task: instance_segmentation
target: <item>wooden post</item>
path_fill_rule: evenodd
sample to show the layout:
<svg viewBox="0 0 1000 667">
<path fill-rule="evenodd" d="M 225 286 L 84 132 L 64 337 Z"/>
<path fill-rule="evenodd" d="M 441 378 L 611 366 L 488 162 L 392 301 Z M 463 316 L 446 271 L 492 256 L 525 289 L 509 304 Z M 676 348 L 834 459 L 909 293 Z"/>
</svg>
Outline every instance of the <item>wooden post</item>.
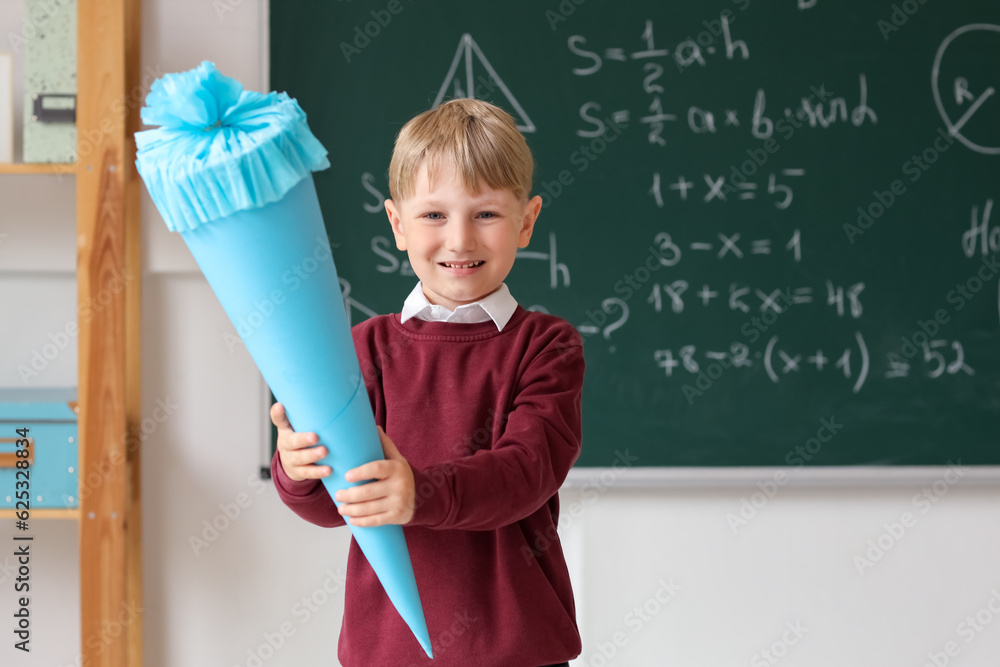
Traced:
<svg viewBox="0 0 1000 667">
<path fill-rule="evenodd" d="M 136 151 L 134 133 L 141 128 L 140 109 L 144 100 L 141 79 L 141 0 L 129 0 L 125 3 L 125 73 L 127 112 L 125 131 L 126 160 L 123 166 L 126 252 L 126 272 L 133 277 L 126 285 L 126 423 L 130 436 L 127 440 L 126 549 L 126 596 L 133 610 L 141 610 L 127 627 L 127 666 L 138 667 L 142 666 L 143 628 L 141 611 L 143 607 L 141 555 L 142 535 L 141 510 L 141 426 L 142 420 L 141 387 L 141 287 L 142 283 L 140 194 L 142 185 L 134 163 Z"/>
<path fill-rule="evenodd" d="M 92 667 L 122 667 L 141 664 L 141 596 L 138 440 L 140 417 L 139 333 L 141 284 L 138 201 L 138 178 L 135 172 L 132 133 L 137 126 L 138 106 L 133 102 L 139 88 L 139 0 L 78 0 L 77 214 L 78 248 L 80 556 L 82 664 Z"/>
</svg>

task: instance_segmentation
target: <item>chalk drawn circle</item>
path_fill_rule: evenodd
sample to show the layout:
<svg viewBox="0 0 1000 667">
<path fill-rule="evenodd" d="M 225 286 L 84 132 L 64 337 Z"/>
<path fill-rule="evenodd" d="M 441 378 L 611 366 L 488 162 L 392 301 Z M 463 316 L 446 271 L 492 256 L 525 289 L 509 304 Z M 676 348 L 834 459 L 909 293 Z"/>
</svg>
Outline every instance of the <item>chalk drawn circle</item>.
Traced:
<svg viewBox="0 0 1000 667">
<path fill-rule="evenodd" d="M 1000 147 L 992 147 L 982 146 L 971 141 L 960 132 L 955 130 L 955 123 L 950 119 L 942 101 L 939 86 L 939 70 L 945 51 L 955 39 L 966 33 L 976 31 L 991 31 L 1000 33 L 1000 26 L 992 24 L 970 24 L 961 27 L 949 34 L 940 45 L 936 54 L 932 68 L 932 91 L 937 109 L 945 123 L 949 133 L 954 135 L 961 143 L 974 152 L 991 155 L 1000 154 Z"/>
</svg>

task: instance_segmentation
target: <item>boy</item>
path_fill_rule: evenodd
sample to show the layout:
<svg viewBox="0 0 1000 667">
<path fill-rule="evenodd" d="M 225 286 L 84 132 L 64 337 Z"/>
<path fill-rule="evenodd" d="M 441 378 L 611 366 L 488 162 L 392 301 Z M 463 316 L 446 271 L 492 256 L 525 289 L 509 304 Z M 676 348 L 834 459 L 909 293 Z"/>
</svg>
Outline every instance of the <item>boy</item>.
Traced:
<svg viewBox="0 0 1000 667">
<path fill-rule="evenodd" d="M 581 337 L 571 325 L 556 316 L 523 310 L 504 284 L 519 248 L 527 246 L 543 201 L 537 195 L 529 199 L 534 159 L 509 114 L 483 101 L 457 98 L 410 120 L 398 134 L 389 170 L 390 198 L 384 203 L 398 249 L 405 250 L 419 280 L 398 314 L 376 316 L 351 328 L 386 459 L 345 472 L 347 481 L 374 480 L 339 492 L 340 512 L 318 479 L 332 473 L 329 466 L 312 465 L 327 453 L 315 433 L 295 433 L 279 402 L 270 413 L 280 435 L 271 473 L 281 499 L 299 516 L 320 526 L 403 524 L 435 656 L 432 664 L 394 609 L 355 541 L 349 549 L 345 610 L 337 657 L 346 667 L 407 665 L 537 667 L 565 662 L 581 653 L 570 579 L 556 532 L 559 505 L 557 492 L 581 449 L 580 403 L 584 365 Z"/>
</svg>

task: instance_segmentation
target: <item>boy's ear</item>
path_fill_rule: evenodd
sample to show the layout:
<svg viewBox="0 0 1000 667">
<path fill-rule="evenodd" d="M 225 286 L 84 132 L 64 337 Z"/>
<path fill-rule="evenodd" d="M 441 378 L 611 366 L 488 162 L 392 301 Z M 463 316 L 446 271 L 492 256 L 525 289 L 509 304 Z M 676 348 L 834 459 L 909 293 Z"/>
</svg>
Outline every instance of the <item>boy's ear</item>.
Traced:
<svg viewBox="0 0 1000 667">
<path fill-rule="evenodd" d="M 405 251 L 406 249 L 405 237 L 402 230 L 401 219 L 395 204 L 391 199 L 386 199 L 384 203 L 387 215 L 395 240 L 396 245 L 398 250 Z"/>
<path fill-rule="evenodd" d="M 541 209 L 543 201 L 539 195 L 535 195 L 526 205 L 522 222 L 522 227 L 519 233 L 518 242 L 518 247 L 524 248 L 528 246 L 534 227 L 536 221 Z"/>
</svg>

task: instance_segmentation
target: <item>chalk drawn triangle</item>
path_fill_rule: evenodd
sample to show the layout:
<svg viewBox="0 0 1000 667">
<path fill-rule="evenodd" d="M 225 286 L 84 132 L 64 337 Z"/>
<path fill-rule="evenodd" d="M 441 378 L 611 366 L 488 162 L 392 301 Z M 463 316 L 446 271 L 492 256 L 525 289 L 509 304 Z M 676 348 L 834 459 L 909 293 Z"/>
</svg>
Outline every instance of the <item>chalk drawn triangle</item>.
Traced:
<svg viewBox="0 0 1000 667">
<path fill-rule="evenodd" d="M 516 125 L 521 132 L 535 132 L 536 127 L 506 85 L 499 76 L 471 35 L 466 33 L 461 38 L 449 70 L 431 108 L 437 108 L 447 94 L 455 98 L 468 98 L 475 99 L 475 82 L 474 73 L 476 60 L 485 69 L 516 113 L 515 120 L 521 121 Z M 459 65 L 464 61 L 463 71 L 459 73 Z"/>
</svg>

